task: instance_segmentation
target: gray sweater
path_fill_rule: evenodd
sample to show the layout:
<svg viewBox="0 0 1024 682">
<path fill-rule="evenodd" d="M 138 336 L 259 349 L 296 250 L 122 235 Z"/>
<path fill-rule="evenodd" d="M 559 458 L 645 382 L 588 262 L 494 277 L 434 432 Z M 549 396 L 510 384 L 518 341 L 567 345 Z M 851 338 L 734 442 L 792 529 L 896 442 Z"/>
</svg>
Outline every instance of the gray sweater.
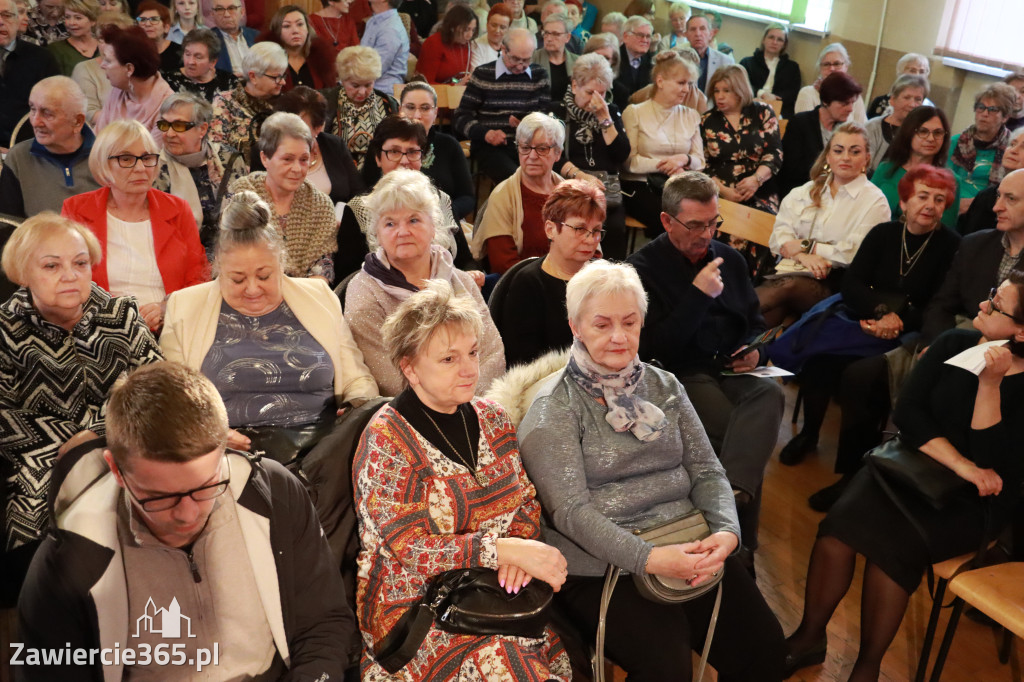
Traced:
<svg viewBox="0 0 1024 682">
<path fill-rule="evenodd" d="M 602 576 L 609 562 L 634 574 L 643 571 L 653 546 L 630 532 L 660 524 L 696 508 L 703 510 L 712 532 L 727 531 L 740 535 L 732 490 L 683 387 L 673 375 L 648 365 L 636 394 L 663 409 L 670 423 L 658 439 L 644 444 L 629 432 L 616 433 L 604 418 L 608 410 L 589 395 L 564 371 L 541 389 L 519 428 L 522 458 L 545 511 L 545 541 L 559 549 L 567 558 L 570 575 Z"/>
</svg>

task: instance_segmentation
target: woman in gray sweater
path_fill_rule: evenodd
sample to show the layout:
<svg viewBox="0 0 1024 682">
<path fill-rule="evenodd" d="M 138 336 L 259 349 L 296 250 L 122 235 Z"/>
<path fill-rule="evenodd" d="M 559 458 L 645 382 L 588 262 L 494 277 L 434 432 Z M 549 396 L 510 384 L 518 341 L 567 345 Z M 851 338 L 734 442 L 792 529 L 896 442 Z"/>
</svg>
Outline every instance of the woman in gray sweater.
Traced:
<svg viewBox="0 0 1024 682">
<path fill-rule="evenodd" d="M 567 368 L 542 387 L 519 428 L 522 457 L 545 511 L 545 541 L 559 549 L 568 561 L 569 578 L 556 598 L 586 638 L 595 635 L 605 570 L 609 562 L 628 572 L 646 572 L 700 584 L 724 569 L 721 610 L 709 658 L 721 681 L 781 681 L 783 673 L 783 638 L 781 628 L 750 576 L 732 555 L 739 544 L 739 530 L 732 490 L 684 390 L 673 375 L 640 362 L 636 353 L 648 301 L 637 274 L 630 265 L 594 261 L 585 266 L 568 284 L 566 298 L 570 326 L 575 338 Z M 630 680 L 690 680 L 691 645 L 704 643 L 715 592 L 682 604 L 666 605 L 644 599 L 630 580 L 619 581 L 608 608 L 606 654 L 627 671 Z M 698 543 L 655 547 L 633 533 L 675 518 L 697 507 L 704 513 L 712 534 Z"/>
</svg>

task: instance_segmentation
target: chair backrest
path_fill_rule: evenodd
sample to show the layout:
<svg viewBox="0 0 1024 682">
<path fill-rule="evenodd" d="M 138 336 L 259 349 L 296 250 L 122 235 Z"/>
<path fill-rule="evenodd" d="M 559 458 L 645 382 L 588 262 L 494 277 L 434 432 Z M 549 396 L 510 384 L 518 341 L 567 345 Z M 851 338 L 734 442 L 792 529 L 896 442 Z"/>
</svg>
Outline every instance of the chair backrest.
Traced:
<svg viewBox="0 0 1024 682">
<path fill-rule="evenodd" d="M 779 119 L 779 132 L 780 140 L 785 134 L 786 130 L 788 126 L 788 119 Z"/>
<path fill-rule="evenodd" d="M 492 319 L 499 328 L 499 333 L 503 317 L 503 309 L 508 290 L 510 283 L 514 278 L 517 272 L 536 259 L 538 257 L 528 257 L 517 263 L 507 270 L 499 279 L 495 285 L 488 302 L 488 306 Z"/>
<path fill-rule="evenodd" d="M 339 298 L 342 307 L 344 310 L 346 290 L 351 280 L 362 270 L 357 270 L 350 273 L 341 280 L 334 288 L 334 292 Z"/>
<path fill-rule="evenodd" d="M 721 231 L 763 246 L 767 246 L 775 223 L 775 216 L 764 211 L 719 198 L 719 211 L 724 221 L 722 226 Z"/>
</svg>

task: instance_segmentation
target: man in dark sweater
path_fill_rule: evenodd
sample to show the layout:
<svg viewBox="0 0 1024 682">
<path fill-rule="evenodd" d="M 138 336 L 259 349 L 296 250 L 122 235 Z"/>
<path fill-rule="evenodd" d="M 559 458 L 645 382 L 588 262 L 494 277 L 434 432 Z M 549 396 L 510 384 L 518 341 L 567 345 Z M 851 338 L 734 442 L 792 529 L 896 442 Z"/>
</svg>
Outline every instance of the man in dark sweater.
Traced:
<svg viewBox="0 0 1024 682">
<path fill-rule="evenodd" d="M 12 0 L 0 0 L 0 149 L 6 150 L 12 143 L 11 138 L 19 120 L 29 111 L 28 99 L 32 87 L 42 79 L 60 73 L 56 60 L 49 50 L 16 38 L 21 15 L 18 5 Z M 23 125 L 19 139 L 29 139 L 32 128 Z"/>
<path fill-rule="evenodd" d="M 639 351 L 643 361 L 657 360 L 682 382 L 736 493 L 744 545 L 753 550 L 757 545 L 757 513 L 764 468 L 773 451 L 784 406 L 782 389 L 774 380 L 742 375 L 760 365 L 763 357 L 758 349 L 742 355 L 746 343 L 765 329 L 756 294 L 748 276 L 744 259 L 736 250 L 712 239 L 720 221 L 717 186 L 708 176 L 693 170 L 671 178 L 663 191 L 661 222 L 666 231 L 628 259 L 636 269 L 650 298 Z"/>
<path fill-rule="evenodd" d="M 479 66 L 473 73 L 453 118 L 453 127 L 459 137 L 471 141 L 471 154 L 483 171 L 497 184 L 511 176 L 519 165 L 515 142 L 515 129 L 520 119 L 534 111 L 548 112 L 550 108 L 550 82 L 546 70 L 530 61 L 537 46 L 535 36 L 529 30 L 516 28 L 506 33 L 500 58 L 496 61 Z"/>
<path fill-rule="evenodd" d="M 629 104 L 629 96 L 649 84 L 653 58 L 649 51 L 653 34 L 653 26 L 647 19 L 641 16 L 629 17 L 623 26 L 622 43 L 620 47 L 620 59 L 619 74 L 614 83 L 616 96 L 615 103 L 620 110 L 624 110 Z"/>
</svg>

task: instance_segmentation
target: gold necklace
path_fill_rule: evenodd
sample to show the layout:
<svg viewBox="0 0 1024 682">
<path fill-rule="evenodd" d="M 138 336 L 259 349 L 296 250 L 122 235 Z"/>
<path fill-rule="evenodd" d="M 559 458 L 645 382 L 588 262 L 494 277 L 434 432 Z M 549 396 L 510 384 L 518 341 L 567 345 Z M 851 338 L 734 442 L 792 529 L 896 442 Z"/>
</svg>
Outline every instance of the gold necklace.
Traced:
<svg viewBox="0 0 1024 682">
<path fill-rule="evenodd" d="M 473 451 L 472 442 L 468 432 L 468 427 L 465 416 L 461 410 L 457 408 L 463 424 L 470 456 L 469 460 L 463 457 L 447 438 L 435 421 L 425 409 L 421 408 L 424 414 L 434 427 L 447 445 L 455 455 L 459 462 L 467 468 L 481 487 L 485 487 L 479 476 L 477 469 L 479 457 L 473 458 Z"/>
</svg>

